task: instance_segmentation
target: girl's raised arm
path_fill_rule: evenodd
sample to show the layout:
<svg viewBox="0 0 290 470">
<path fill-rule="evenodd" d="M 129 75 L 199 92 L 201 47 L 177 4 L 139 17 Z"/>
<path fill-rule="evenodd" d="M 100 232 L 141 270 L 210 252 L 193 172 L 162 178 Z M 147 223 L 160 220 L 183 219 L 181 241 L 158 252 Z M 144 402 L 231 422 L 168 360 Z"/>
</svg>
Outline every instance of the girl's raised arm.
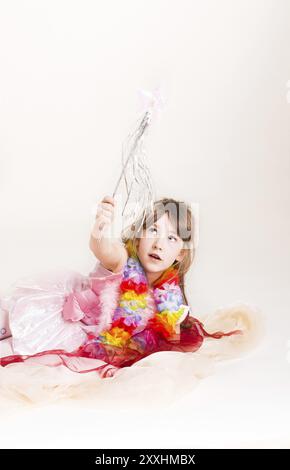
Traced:
<svg viewBox="0 0 290 470">
<path fill-rule="evenodd" d="M 113 272 L 120 272 L 128 260 L 128 253 L 121 241 L 111 236 L 104 236 L 105 229 L 109 232 L 113 219 L 114 215 L 115 200 L 109 196 L 105 196 L 102 201 L 98 205 L 98 209 L 94 225 L 91 232 L 89 246 L 91 250 L 104 267 Z"/>
</svg>

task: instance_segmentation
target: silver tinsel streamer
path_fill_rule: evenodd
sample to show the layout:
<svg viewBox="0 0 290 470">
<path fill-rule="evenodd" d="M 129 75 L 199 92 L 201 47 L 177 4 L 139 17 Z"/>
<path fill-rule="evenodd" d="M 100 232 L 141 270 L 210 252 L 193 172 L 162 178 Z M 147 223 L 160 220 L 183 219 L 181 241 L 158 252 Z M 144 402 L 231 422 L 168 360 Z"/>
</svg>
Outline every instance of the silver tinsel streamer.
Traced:
<svg viewBox="0 0 290 470">
<path fill-rule="evenodd" d="M 158 91 L 153 94 L 145 91 L 141 91 L 146 102 L 146 110 L 142 118 L 138 120 L 136 128 L 127 138 L 122 148 L 122 170 L 113 193 L 114 198 L 122 182 L 125 188 L 125 202 L 122 211 L 122 216 L 123 230 L 131 229 L 133 223 L 140 219 L 140 223 L 139 227 L 134 227 L 134 231 L 141 227 L 147 211 L 153 209 L 153 205 L 155 198 L 155 192 L 150 171 L 147 164 L 147 157 L 145 149 L 144 140 L 155 110 L 160 111 L 162 102 Z"/>
<path fill-rule="evenodd" d="M 128 229 L 134 221 L 136 221 L 144 212 L 143 219 L 145 215 L 145 209 L 149 207 L 153 207 L 154 197 L 154 193 L 152 181 L 149 169 L 146 160 L 147 158 L 144 146 L 144 136 L 150 121 L 150 112 L 146 112 L 144 116 L 134 132 L 128 136 L 127 141 L 123 144 L 122 153 L 122 163 L 123 167 L 119 178 L 113 193 L 114 198 L 121 183 L 124 183 L 125 189 L 125 200 L 122 212 L 123 229 Z"/>
</svg>

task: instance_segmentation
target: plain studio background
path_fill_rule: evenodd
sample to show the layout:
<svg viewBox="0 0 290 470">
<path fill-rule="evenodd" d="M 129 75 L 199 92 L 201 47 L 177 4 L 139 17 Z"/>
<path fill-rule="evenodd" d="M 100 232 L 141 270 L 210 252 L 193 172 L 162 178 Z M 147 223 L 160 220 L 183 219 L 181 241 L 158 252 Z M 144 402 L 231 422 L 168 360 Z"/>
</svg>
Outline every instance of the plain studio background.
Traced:
<svg viewBox="0 0 290 470">
<path fill-rule="evenodd" d="M 118 417 L 78 408 L 46 407 L 13 415 L 2 424 L 1 446 L 6 447 L 167 447 L 290 446 L 289 423 L 290 364 L 287 360 L 287 343 L 290 338 L 289 306 L 290 244 L 290 105 L 287 96 L 290 74 L 290 5 L 287 0 L 153 1 L 2 1 L 0 5 L 0 261 L 0 295 L 18 278 L 60 268 L 68 268 L 87 274 L 96 263 L 88 245 L 95 205 L 106 194 L 112 194 L 121 168 L 121 146 L 137 116 L 137 90 L 162 85 L 168 104 L 159 121 L 151 130 L 147 143 L 149 165 L 160 197 L 171 196 L 199 204 L 200 216 L 199 244 L 195 262 L 187 279 L 187 290 L 194 314 L 198 317 L 239 300 L 258 307 L 267 319 L 267 336 L 260 346 L 244 358 L 223 364 L 213 376 L 203 380 L 191 395 L 166 412 L 155 415 L 154 427 L 150 418 L 127 414 Z"/>
</svg>

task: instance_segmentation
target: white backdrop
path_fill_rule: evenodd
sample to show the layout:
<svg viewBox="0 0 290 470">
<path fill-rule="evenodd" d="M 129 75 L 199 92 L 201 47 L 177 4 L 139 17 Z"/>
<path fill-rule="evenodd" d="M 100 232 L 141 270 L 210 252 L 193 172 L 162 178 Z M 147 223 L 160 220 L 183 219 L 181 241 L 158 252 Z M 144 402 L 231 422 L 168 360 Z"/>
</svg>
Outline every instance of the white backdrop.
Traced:
<svg viewBox="0 0 290 470">
<path fill-rule="evenodd" d="M 290 338 L 289 306 L 290 254 L 290 97 L 289 21 L 290 3 L 285 0 L 203 0 L 159 0 L 87 1 L 1 0 L 0 8 L 0 296 L 17 278 L 64 267 L 88 273 L 96 262 L 88 247 L 94 205 L 106 194 L 112 194 L 120 169 L 122 144 L 136 118 L 138 88 L 152 89 L 159 84 L 163 87 L 168 105 L 160 120 L 152 129 L 147 145 L 149 162 L 159 197 L 170 196 L 200 204 L 200 227 L 198 251 L 188 279 L 187 292 L 196 317 L 237 301 L 247 302 L 260 308 L 268 322 L 267 339 L 251 356 L 221 369 L 215 378 L 206 380 L 192 396 L 192 409 L 201 430 L 196 441 L 190 422 L 172 446 L 193 445 L 226 445 L 256 440 L 273 443 L 290 441 L 285 415 L 289 416 L 290 365 L 287 361 L 287 342 Z M 69 431 L 69 442 L 98 447 L 98 442 L 81 437 L 68 426 L 56 442 L 45 440 L 55 446 L 68 443 L 64 437 Z M 245 385 L 254 393 L 245 406 L 252 413 L 257 413 L 256 429 L 247 420 L 242 405 Z M 15 425 L 21 435 L 21 416 L 18 423 L 11 421 L 11 434 L 5 432 L 4 446 L 15 446 Z M 171 444 L 169 433 L 160 440 L 131 442 L 130 446 Z M 208 410 L 208 417 L 193 407 L 197 396 Z M 107 436 L 103 433 L 101 446 L 110 446 L 113 438 L 109 429 Z M 29 440 L 41 446 L 44 442 L 31 431 Z M 225 421 L 233 419 L 232 409 L 240 409 L 240 416 L 230 425 Z M 214 390 L 219 392 L 222 402 L 214 402 Z M 80 421 L 86 412 L 73 410 Z M 268 414 L 268 427 L 263 421 L 264 412 Z M 219 408 L 221 415 L 209 414 Z M 52 414 L 47 412 L 48 427 Z"/>
</svg>

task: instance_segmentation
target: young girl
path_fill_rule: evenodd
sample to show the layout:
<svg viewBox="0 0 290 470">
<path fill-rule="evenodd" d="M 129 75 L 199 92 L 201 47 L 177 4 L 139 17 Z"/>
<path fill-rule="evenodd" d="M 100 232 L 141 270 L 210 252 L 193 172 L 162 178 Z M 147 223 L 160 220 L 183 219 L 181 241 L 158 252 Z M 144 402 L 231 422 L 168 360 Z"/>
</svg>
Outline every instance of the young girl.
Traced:
<svg viewBox="0 0 290 470">
<path fill-rule="evenodd" d="M 206 337 L 217 339 L 227 336 L 244 334 L 241 330 L 207 332 L 202 323 L 191 315 L 185 292 L 185 276 L 194 260 L 194 219 L 190 207 L 183 202 L 165 198 L 154 202 L 153 212 L 149 207 L 132 226 L 129 234 L 122 233 L 121 240 L 108 236 L 114 218 L 115 200 L 107 195 L 100 203 L 90 238 L 90 248 L 98 260 L 96 269 L 85 277 L 71 271 L 63 278 L 46 281 L 18 284 L 11 295 L 3 299 L 1 331 L 5 339 L 0 344 L 9 341 L 11 354 L 0 350 L 0 363 L 2 367 L 18 362 L 38 363 L 53 366 L 64 365 L 76 372 L 97 371 L 101 377 L 113 376 L 120 368 L 127 367 L 147 356 L 159 351 L 193 352 L 198 350 Z"/>
</svg>

